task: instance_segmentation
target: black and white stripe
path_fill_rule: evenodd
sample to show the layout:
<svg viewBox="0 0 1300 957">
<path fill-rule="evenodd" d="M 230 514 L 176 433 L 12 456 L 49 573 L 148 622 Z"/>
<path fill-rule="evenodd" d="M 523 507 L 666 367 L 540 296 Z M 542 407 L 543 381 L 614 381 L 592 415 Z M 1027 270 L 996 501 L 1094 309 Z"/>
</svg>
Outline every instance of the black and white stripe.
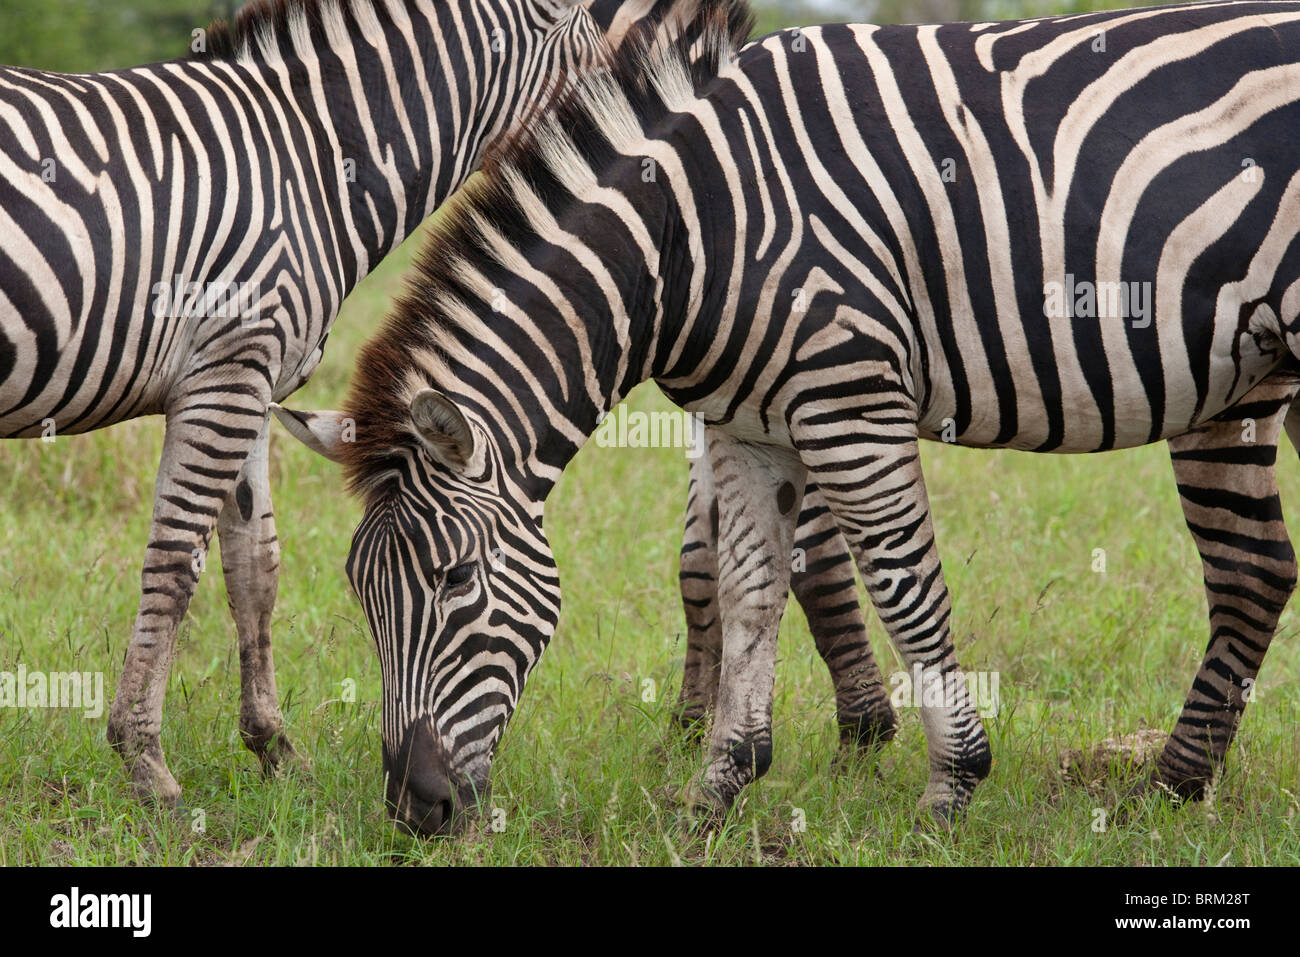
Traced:
<svg viewBox="0 0 1300 957">
<path fill-rule="evenodd" d="M 792 590 L 804 612 L 817 649 L 829 671 L 835 693 L 837 721 L 845 748 L 868 750 L 892 738 L 897 724 L 868 636 L 859 601 L 853 561 L 819 493 L 812 486 L 807 491 L 794 544 L 799 561 L 792 568 Z M 686 520 L 680 558 L 680 585 L 687 628 L 684 669 L 675 717 L 685 729 L 698 729 L 707 721 L 717 697 L 722 656 L 717 574 L 717 509 L 708 457 L 691 458 Z M 628 0 L 618 3 L 599 0 L 588 7 L 608 43 L 616 50 L 628 36 L 657 23 L 660 42 L 676 39 L 691 23 L 679 0 Z"/>
<path fill-rule="evenodd" d="M 222 538 L 226 580 L 239 633 L 243 692 L 240 732 L 269 769 L 292 757 L 276 696 L 269 637 L 280 560 L 266 470 L 267 408 L 304 383 L 319 361 L 332 323 L 348 292 L 472 173 L 487 145 L 548 93 L 556 78 L 582 68 L 604 43 L 586 11 L 555 0 L 257 0 L 232 24 L 205 31 L 188 59 L 85 76 L 0 67 L 0 437 L 82 433 L 146 414 L 165 414 L 167 431 L 143 576 L 142 600 L 108 730 L 140 793 L 174 801 L 180 794 L 159 746 L 163 692 L 178 623 L 186 609 L 215 528 Z M 234 287 L 246 295 L 227 305 L 218 290 Z"/>
<path fill-rule="evenodd" d="M 552 627 L 553 573 L 540 524 L 545 495 L 603 413 L 647 377 L 708 423 L 718 511 L 718 582 L 723 631 L 717 714 L 699 800 L 723 808 L 770 762 L 773 660 L 799 498 L 813 481 L 852 549 L 875 607 L 907 669 L 955 676 L 951 615 L 917 452 L 920 438 L 1049 452 L 1094 452 L 1170 439 L 1185 512 L 1205 562 L 1212 632 L 1209 650 L 1153 780 L 1184 795 L 1197 795 L 1222 761 L 1297 571 L 1272 476 L 1277 442 L 1300 380 L 1300 3 L 1224 2 L 1003 23 L 894 27 L 838 25 L 777 33 L 738 52 L 723 22 L 735 9 L 709 8 L 703 58 L 661 46 L 587 80 L 487 171 L 424 257 L 409 294 L 361 359 L 349 411 L 360 431 L 345 460 L 368 505 L 349 568 L 370 620 L 394 658 L 420 658 L 424 675 L 449 675 L 401 732 L 420 741 L 407 759 L 444 783 L 423 794 L 446 810 L 485 782 L 481 746 L 467 769 L 456 729 L 481 711 L 496 737 Z M 989 743 L 963 683 L 947 701 L 923 707 L 931 775 L 921 806 L 940 823 L 952 821 L 990 767 Z M 1058 313 L 1054 283 L 1150 295 L 1150 313 L 1089 308 L 1084 294 Z M 507 527 L 530 543 L 526 568 L 485 565 Z M 448 577 L 473 570 L 475 606 L 453 605 Z M 480 670 L 469 650 L 490 635 L 495 664 Z M 417 622 L 405 609 L 418 593 L 431 611 Z M 429 529 L 458 528 L 455 548 Z"/>
</svg>

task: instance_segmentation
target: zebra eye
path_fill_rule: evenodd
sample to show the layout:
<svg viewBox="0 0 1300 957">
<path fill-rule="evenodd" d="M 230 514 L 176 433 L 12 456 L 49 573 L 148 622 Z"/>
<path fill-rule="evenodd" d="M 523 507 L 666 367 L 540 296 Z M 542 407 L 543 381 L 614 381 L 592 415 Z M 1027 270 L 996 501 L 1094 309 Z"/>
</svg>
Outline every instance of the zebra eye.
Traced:
<svg viewBox="0 0 1300 957">
<path fill-rule="evenodd" d="M 446 573 L 445 579 L 445 583 L 448 588 L 456 588 L 467 583 L 473 578 L 474 572 L 474 565 L 470 563 L 453 568 Z"/>
</svg>

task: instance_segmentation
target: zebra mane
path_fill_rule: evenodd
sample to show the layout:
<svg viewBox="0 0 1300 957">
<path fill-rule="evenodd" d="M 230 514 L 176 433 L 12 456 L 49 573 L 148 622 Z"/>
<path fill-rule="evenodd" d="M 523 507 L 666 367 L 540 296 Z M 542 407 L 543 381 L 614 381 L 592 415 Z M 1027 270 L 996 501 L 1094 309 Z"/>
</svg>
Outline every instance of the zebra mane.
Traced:
<svg viewBox="0 0 1300 957">
<path fill-rule="evenodd" d="M 299 45 L 319 49 L 343 37 L 357 35 L 381 44 L 383 27 L 393 21 L 392 3 L 407 4 L 409 0 L 250 0 L 237 13 L 233 21 L 216 20 L 207 29 L 204 50 L 191 53 L 190 59 L 213 60 L 272 61 L 296 56 L 294 37 L 299 37 Z M 552 6 L 557 12 L 582 0 L 538 0 L 539 4 Z"/>
<path fill-rule="evenodd" d="M 371 0 L 250 0 L 237 13 L 233 21 L 216 20 L 206 30 L 205 49 L 192 52 L 191 59 L 208 60 L 276 60 L 292 54 L 295 35 L 307 39 L 314 49 L 325 46 L 330 36 L 349 35 L 356 31 L 366 36 L 382 26 L 381 16 L 389 19 L 382 0 L 377 5 Z"/>
<path fill-rule="evenodd" d="M 621 156 L 637 155 L 649 128 L 669 115 L 683 110 L 732 59 L 752 30 L 753 16 L 746 0 L 680 0 L 677 30 L 664 31 L 662 22 L 642 21 L 610 57 L 605 68 L 568 78 L 531 123 L 520 125 L 485 157 L 482 174 L 470 180 L 443 208 L 392 310 L 358 357 L 344 412 L 357 424 L 355 441 L 343 446 L 342 464 L 349 489 L 362 496 L 373 495 L 392 471 L 403 449 L 421 444 L 410 414 L 411 400 L 421 389 L 455 387 L 454 359 L 464 355 L 464 343 L 495 338 L 481 314 L 494 293 L 478 282 L 475 264 L 489 262 L 503 264 L 502 238 L 513 248 L 535 231 L 528 214 L 542 204 L 556 216 L 573 202 L 573 196 L 596 182 L 590 174 Z"/>
</svg>

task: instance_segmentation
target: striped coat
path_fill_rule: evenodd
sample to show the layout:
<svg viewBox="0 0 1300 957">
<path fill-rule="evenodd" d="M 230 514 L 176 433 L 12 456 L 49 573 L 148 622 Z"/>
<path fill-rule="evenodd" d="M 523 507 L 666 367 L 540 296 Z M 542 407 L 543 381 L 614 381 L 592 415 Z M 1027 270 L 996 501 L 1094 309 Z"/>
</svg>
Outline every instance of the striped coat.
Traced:
<svg viewBox="0 0 1300 957">
<path fill-rule="evenodd" d="M 488 782 L 492 752 L 559 615 L 559 581 L 543 528 L 546 494 L 603 413 L 645 378 L 707 421 L 718 510 L 718 583 L 723 635 L 717 714 L 697 801 L 720 810 L 770 764 L 775 637 L 790 578 L 788 563 L 803 486 L 814 481 L 854 554 L 873 603 L 905 665 L 941 691 L 920 708 L 930 755 L 923 817 L 947 825 L 966 805 L 992 763 L 988 740 L 961 674 L 951 635 L 951 610 L 920 466 L 919 439 L 1050 452 L 1095 452 L 1169 439 L 1184 512 L 1203 559 L 1212 633 L 1204 660 L 1149 783 L 1183 797 L 1197 797 L 1221 767 L 1297 574 L 1273 476 L 1276 450 L 1300 384 L 1300 3 L 1221 2 L 995 24 L 901 27 L 839 25 L 778 33 L 737 52 L 722 8 L 705 34 L 703 60 L 669 47 L 621 55 L 612 76 L 592 76 L 509 151 L 464 198 L 422 261 L 411 292 L 361 358 L 346 415 L 358 423 L 358 440 L 338 450 L 367 507 L 348 564 L 379 647 L 385 690 L 384 734 L 393 812 L 411 827 L 441 831 Z"/>
<path fill-rule="evenodd" d="M 214 529 L 221 535 L 224 573 L 239 637 L 242 686 L 240 733 L 268 771 L 297 756 L 283 733 L 269 641 L 280 557 L 267 474 L 267 407 L 296 390 L 316 368 L 341 303 L 350 290 L 474 170 L 486 145 L 547 94 L 557 76 L 582 69 L 604 44 L 587 12 L 555 0 L 256 0 L 232 24 L 202 32 L 187 59 L 91 75 L 66 75 L 0 67 L 0 437 L 63 437 L 149 414 L 165 415 L 167 429 L 144 565 L 141 602 L 107 729 L 140 794 L 172 802 L 180 795 L 160 746 L 162 700 L 177 627 L 193 593 Z"/>
</svg>

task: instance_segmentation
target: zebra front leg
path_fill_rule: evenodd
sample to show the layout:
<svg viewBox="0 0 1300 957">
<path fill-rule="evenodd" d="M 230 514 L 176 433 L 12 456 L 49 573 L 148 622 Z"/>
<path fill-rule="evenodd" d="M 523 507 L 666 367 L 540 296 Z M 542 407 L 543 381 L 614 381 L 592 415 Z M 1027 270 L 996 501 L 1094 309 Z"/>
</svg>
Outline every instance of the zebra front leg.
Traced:
<svg viewBox="0 0 1300 957">
<path fill-rule="evenodd" d="M 691 460 L 686 519 L 680 558 L 679 582 L 687 626 L 687 634 L 682 684 L 675 716 L 677 722 L 687 730 L 698 728 L 715 705 L 722 657 L 722 628 L 717 599 L 717 557 L 718 509 L 711 465 L 706 453 Z"/>
<path fill-rule="evenodd" d="M 806 471 L 798 459 L 787 450 L 751 445 L 711 428 L 709 442 L 718 514 L 718 598 L 722 621 L 722 655 L 714 725 L 711 733 L 709 762 L 703 774 L 696 804 L 705 803 L 721 813 L 728 810 L 743 787 L 766 772 L 772 760 L 772 705 L 778 630 L 790 586 L 790 558 Z"/>
<path fill-rule="evenodd" d="M 231 392 L 240 385 L 226 386 L 227 392 L 199 395 L 191 404 L 168 411 L 166 436 L 155 491 L 152 524 L 142 574 L 142 599 L 108 720 L 107 739 L 123 759 L 137 796 L 167 804 L 179 804 L 181 790 L 167 766 L 160 741 L 164 695 L 178 627 L 193 595 L 220 512 L 261 429 L 270 396 Z"/>
<path fill-rule="evenodd" d="M 1211 631 L 1208 647 L 1178 720 L 1157 761 L 1153 782 L 1167 787 L 1181 798 L 1199 799 L 1223 764 L 1281 614 L 1297 582 L 1297 560 L 1284 524 L 1275 471 L 1277 442 L 1300 383 L 1288 375 L 1266 378 L 1234 406 L 1201 427 L 1168 441 L 1182 507 L 1202 560 Z"/>
<path fill-rule="evenodd" d="M 927 704 L 930 694 L 921 695 L 920 715 L 926 732 L 930 779 L 919 808 L 944 829 L 951 826 L 968 803 L 976 786 L 991 770 L 991 753 L 988 740 L 959 666 L 950 634 L 951 605 L 935 539 L 914 429 L 899 428 L 900 414 L 915 415 L 907 397 L 882 393 L 871 397 L 872 408 L 892 415 L 889 421 L 873 425 L 858 407 L 832 411 L 807 407 L 792 425 L 793 438 L 856 558 L 870 597 L 909 674 L 919 669 L 927 688 L 942 689 L 941 704 Z"/>
<path fill-rule="evenodd" d="M 218 535 L 229 607 L 237 628 L 241 677 L 240 735 L 245 745 L 256 755 L 267 775 L 287 766 L 306 763 L 289 741 L 278 702 L 271 639 L 271 621 L 278 588 L 280 552 L 269 482 L 268 459 L 269 416 L 267 416 L 230 494 L 226 498 L 218 518 Z"/>
<path fill-rule="evenodd" d="M 836 695 L 837 720 L 842 746 L 869 752 L 895 736 L 897 720 L 870 645 L 854 572 L 853 560 L 831 512 L 814 484 L 806 487 L 794 549 L 795 561 L 791 587 L 805 614 L 820 655 L 830 672 Z"/>
</svg>

